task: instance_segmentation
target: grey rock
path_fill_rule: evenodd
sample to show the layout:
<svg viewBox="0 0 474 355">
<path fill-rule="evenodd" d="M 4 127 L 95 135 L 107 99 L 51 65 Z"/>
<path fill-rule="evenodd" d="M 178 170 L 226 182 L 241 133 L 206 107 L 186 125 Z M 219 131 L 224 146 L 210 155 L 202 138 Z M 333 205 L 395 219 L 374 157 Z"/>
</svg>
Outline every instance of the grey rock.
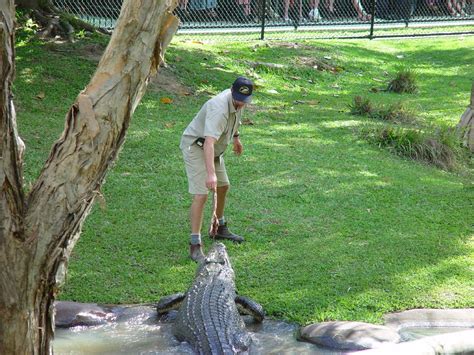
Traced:
<svg viewBox="0 0 474 355">
<path fill-rule="evenodd" d="M 322 346 L 342 350 L 361 350 L 377 348 L 389 343 L 398 343 L 401 339 L 399 333 L 388 327 L 360 322 L 340 321 L 329 322 L 317 323 L 309 325 L 300 329 L 298 336 L 299 340 L 307 341 Z"/>
<path fill-rule="evenodd" d="M 112 309 L 112 308 L 91 303 L 81 303 L 66 301 L 57 301 L 55 304 L 56 315 L 55 316 L 55 326 L 61 328 L 67 328 L 77 326 L 93 326 L 107 323 L 116 319 L 116 315 Z"/>
</svg>

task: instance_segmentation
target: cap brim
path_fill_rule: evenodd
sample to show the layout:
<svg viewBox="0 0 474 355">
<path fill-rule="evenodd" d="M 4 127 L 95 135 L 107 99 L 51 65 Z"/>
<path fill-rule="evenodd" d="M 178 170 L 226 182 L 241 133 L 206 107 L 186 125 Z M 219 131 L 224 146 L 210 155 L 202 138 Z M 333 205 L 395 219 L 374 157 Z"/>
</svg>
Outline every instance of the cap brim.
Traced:
<svg viewBox="0 0 474 355">
<path fill-rule="evenodd" d="M 252 96 L 250 95 L 244 95 L 237 92 L 233 92 L 232 95 L 232 96 L 234 100 L 246 103 L 250 103 L 252 100 Z"/>
</svg>

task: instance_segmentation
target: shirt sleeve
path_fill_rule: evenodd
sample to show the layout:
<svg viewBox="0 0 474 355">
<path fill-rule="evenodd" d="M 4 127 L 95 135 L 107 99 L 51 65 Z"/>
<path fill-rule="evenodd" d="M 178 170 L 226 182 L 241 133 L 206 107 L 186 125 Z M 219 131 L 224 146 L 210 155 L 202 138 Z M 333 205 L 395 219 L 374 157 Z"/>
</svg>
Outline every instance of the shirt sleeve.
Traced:
<svg viewBox="0 0 474 355">
<path fill-rule="evenodd" d="M 204 136 L 209 136 L 214 138 L 218 140 L 225 131 L 227 126 L 228 118 L 226 113 L 225 108 L 215 102 L 209 101 L 205 118 Z"/>
</svg>

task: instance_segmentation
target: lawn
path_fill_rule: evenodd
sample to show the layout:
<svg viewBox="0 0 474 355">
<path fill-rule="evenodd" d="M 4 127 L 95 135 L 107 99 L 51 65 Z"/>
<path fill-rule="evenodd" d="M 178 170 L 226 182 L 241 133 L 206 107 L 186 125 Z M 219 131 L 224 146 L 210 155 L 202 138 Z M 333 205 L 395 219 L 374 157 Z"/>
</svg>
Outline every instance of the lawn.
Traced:
<svg viewBox="0 0 474 355">
<path fill-rule="evenodd" d="M 225 158 L 232 184 L 226 215 L 232 230 L 247 237 L 242 245 L 226 243 L 235 271 L 238 291 L 261 303 L 270 317 L 305 323 L 327 320 L 350 320 L 380 322 L 384 313 L 415 308 L 470 308 L 474 303 L 474 187 L 471 167 L 451 172 L 395 155 L 362 139 L 358 129 L 381 124 L 373 119 L 351 115 L 349 107 L 355 95 L 362 95 L 378 103 L 388 104 L 401 101 L 413 109 L 425 127 L 455 126 L 469 101 L 470 86 L 474 78 L 474 37 L 460 37 L 378 40 L 330 40 L 326 41 L 214 43 L 174 40 L 166 54 L 168 84 L 153 82 L 136 111 L 123 150 L 108 178 L 71 257 L 67 281 L 59 297 L 64 300 L 120 304 L 155 302 L 164 295 L 184 291 L 190 285 L 196 266 L 188 257 L 188 210 L 190 202 L 179 143 L 181 133 L 206 99 L 228 87 L 238 74 L 250 76 L 259 84 L 252 105 L 246 110 L 241 135 L 245 154 L 238 158 L 229 151 Z M 43 43 L 19 39 L 17 47 L 17 68 L 14 89 L 20 135 L 26 141 L 25 190 L 29 189 L 38 175 L 52 145 L 62 131 L 67 110 L 95 70 L 104 39 L 84 38 L 73 44 Z M 419 93 L 399 95 L 382 90 L 401 67 L 417 70 Z M 328 62 L 336 71 L 319 71 L 314 60 Z M 288 66 L 275 69 L 252 65 L 256 62 L 269 62 Z M 205 233 L 210 212 L 210 205 L 205 215 Z"/>
</svg>

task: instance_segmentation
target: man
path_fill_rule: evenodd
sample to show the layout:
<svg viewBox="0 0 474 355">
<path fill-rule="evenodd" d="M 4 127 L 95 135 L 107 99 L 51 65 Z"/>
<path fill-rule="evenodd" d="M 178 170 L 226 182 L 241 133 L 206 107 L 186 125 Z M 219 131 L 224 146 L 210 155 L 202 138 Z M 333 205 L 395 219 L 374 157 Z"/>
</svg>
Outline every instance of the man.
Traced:
<svg viewBox="0 0 474 355">
<path fill-rule="evenodd" d="M 209 190 L 217 192 L 217 203 L 216 214 L 219 221 L 219 225 L 215 238 L 232 240 L 236 242 L 243 242 L 244 238 L 231 232 L 227 226 L 224 215 L 226 196 L 229 189 L 229 181 L 225 167 L 223 155 L 229 143 L 233 142 L 233 150 L 238 156 L 242 153 L 243 147 L 240 141 L 239 132 L 242 110 L 246 104 L 250 102 L 254 84 L 249 79 L 242 77 L 238 77 L 234 82 L 231 88 L 224 91 L 207 101 L 185 130 L 182 136 L 180 146 L 183 153 L 190 192 L 193 196 L 192 204 L 190 210 L 191 231 L 190 254 L 191 259 L 197 261 L 204 256 L 202 248 L 201 231 L 204 209 Z"/>
</svg>

